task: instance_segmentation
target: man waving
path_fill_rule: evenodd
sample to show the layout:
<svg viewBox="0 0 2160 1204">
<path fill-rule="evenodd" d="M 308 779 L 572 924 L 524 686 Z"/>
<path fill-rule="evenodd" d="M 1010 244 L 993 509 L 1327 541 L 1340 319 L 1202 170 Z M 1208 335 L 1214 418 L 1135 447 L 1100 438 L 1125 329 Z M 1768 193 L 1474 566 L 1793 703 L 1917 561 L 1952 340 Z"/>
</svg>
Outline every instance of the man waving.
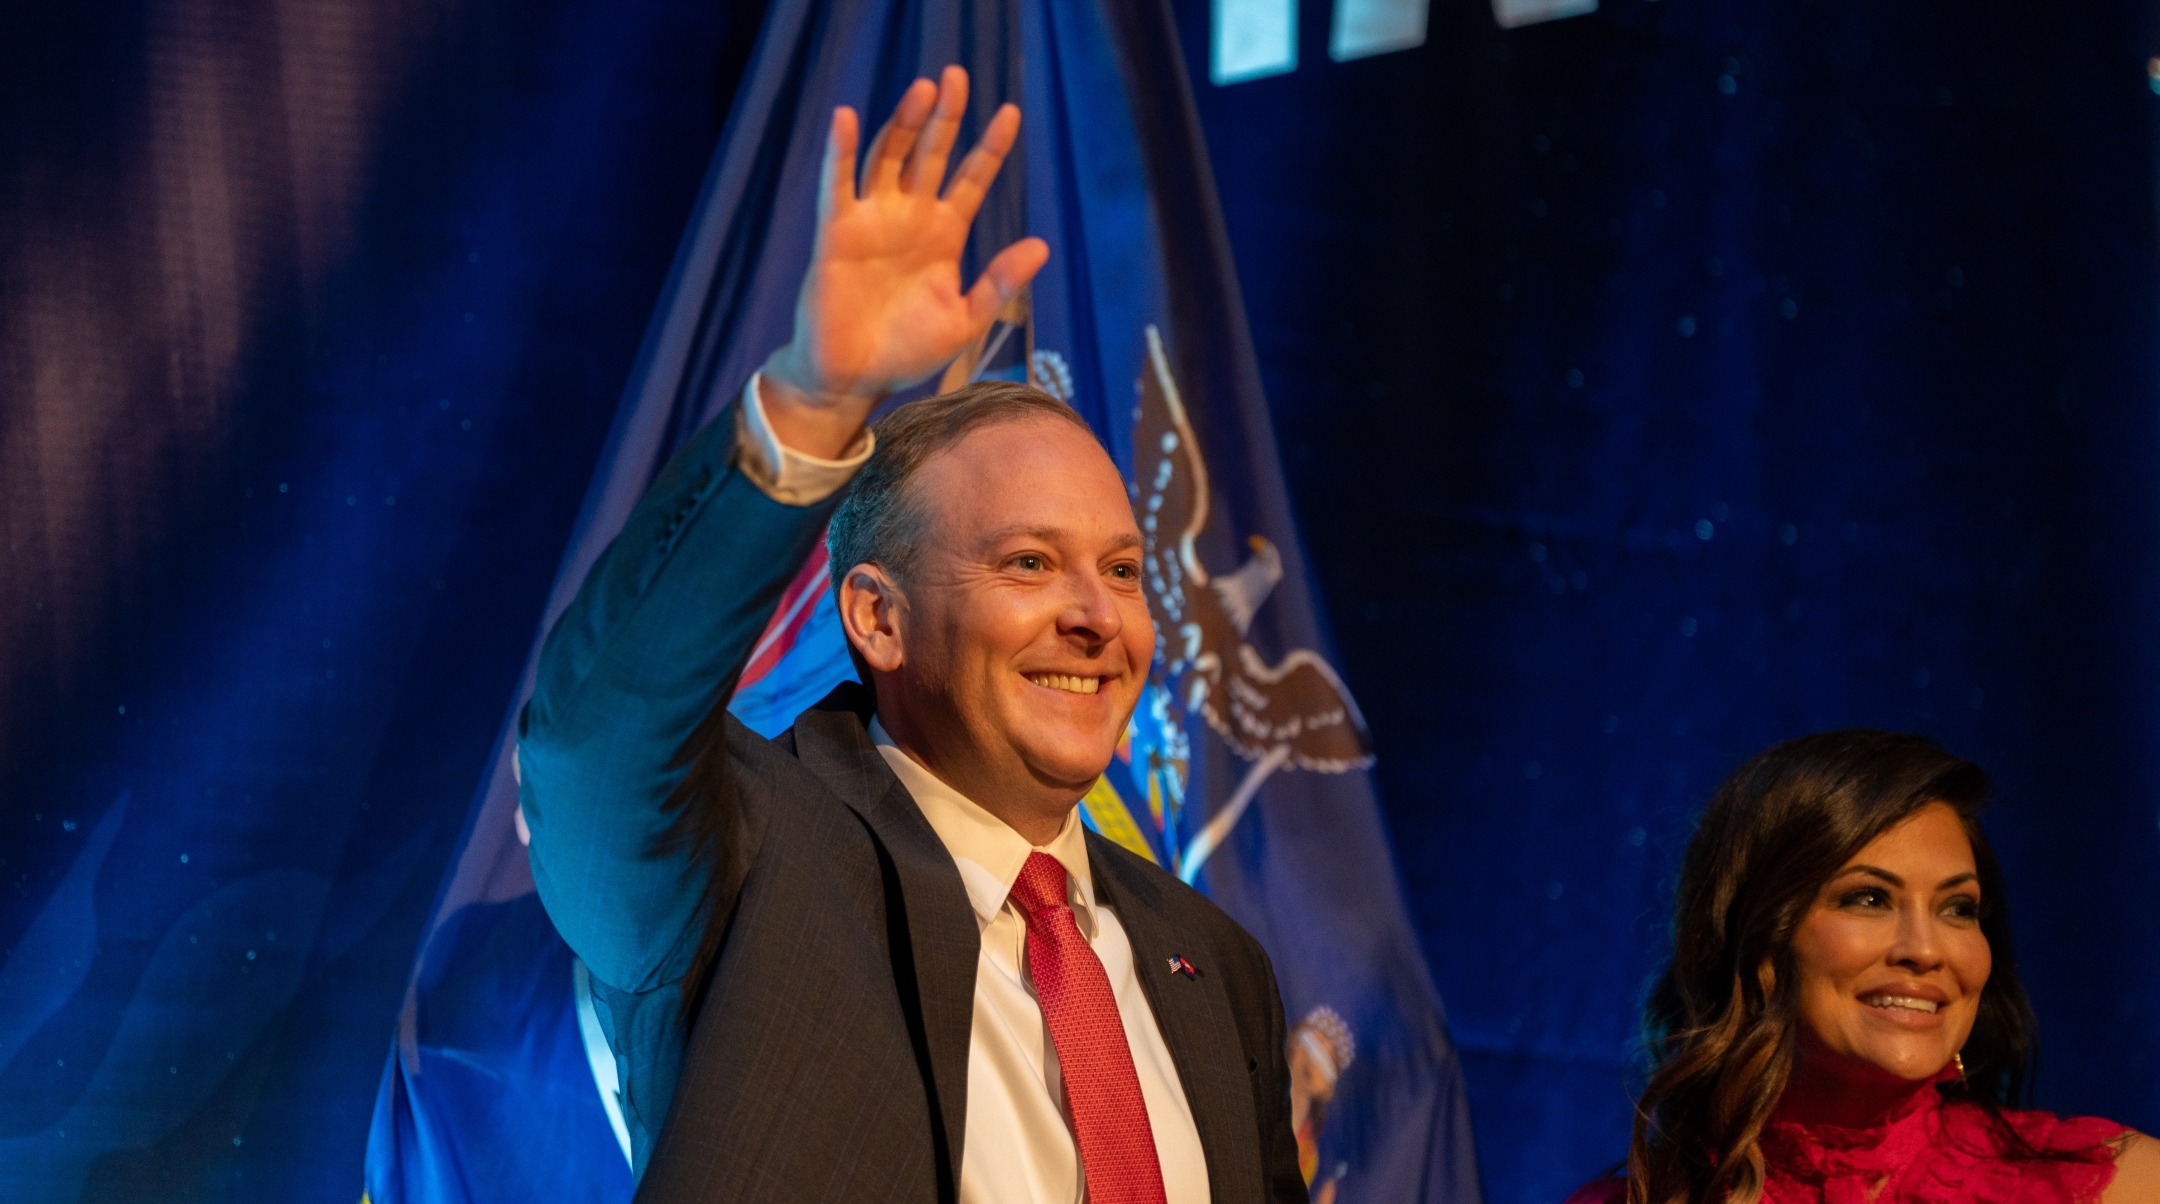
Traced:
<svg viewBox="0 0 2160 1204">
<path fill-rule="evenodd" d="M 879 400 L 936 372 L 981 334 L 1049 256 L 1039 238 L 1007 246 L 964 292 L 957 262 L 971 222 L 1019 127 L 1008 104 L 946 181 L 967 88 L 964 72 L 912 85 L 856 172 L 857 117 L 835 112 L 821 186 L 819 231 L 789 345 L 773 354 L 731 413 L 689 442 L 660 475 L 548 638 L 519 738 L 534 874 L 551 917 L 594 976 L 596 1005 L 621 1069 L 643 1200 L 1077 1202 L 1301 1201 L 1275 980 L 1260 946 L 1201 896 L 1079 825 L 1076 804 L 1107 766 L 1146 680 L 1156 640 L 1140 582 L 1141 538 L 1118 470 L 1081 418 L 1055 399 L 1022 385 L 985 381 L 866 422 Z M 843 687 L 769 742 L 726 715 L 727 690 L 778 597 L 827 523 L 838 611 L 864 684 Z"/>
</svg>

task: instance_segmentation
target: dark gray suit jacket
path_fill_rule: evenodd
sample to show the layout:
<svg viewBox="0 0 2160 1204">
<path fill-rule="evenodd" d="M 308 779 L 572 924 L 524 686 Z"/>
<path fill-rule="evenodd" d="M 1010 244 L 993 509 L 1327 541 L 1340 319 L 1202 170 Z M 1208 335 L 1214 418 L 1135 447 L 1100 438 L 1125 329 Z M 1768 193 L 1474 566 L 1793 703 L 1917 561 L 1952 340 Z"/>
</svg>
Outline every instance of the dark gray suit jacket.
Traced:
<svg viewBox="0 0 2160 1204">
<path fill-rule="evenodd" d="M 549 637 L 519 740 L 534 874 L 550 916 L 593 974 L 598 1014 L 618 1057 L 645 1201 L 952 1201 L 961 1164 L 979 928 L 954 861 L 867 736 L 872 700 L 863 686 L 845 685 L 769 742 L 725 714 L 725 688 L 831 510 L 773 503 L 733 466 L 731 416 L 722 415 L 663 471 Z M 1290 1124 L 1283 1010 L 1262 948 L 1208 900 L 1146 861 L 1089 834 L 1094 890 L 1127 929 L 1142 985 L 1192 1108 L 1215 1200 L 1248 1204 L 1305 1200 Z M 1191 977 L 1170 969 L 1174 957 L 1198 968 Z"/>
</svg>

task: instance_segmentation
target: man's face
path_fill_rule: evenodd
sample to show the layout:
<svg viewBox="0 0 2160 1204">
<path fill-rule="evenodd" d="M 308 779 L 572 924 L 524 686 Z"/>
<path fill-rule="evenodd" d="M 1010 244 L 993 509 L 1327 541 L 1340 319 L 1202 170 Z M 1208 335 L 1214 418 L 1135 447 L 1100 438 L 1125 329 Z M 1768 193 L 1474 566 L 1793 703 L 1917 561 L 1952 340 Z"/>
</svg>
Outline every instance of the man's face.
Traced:
<svg viewBox="0 0 2160 1204">
<path fill-rule="evenodd" d="M 1122 478 L 1092 435 L 1070 423 L 1046 417 L 1015 420 L 977 429 L 924 465 L 909 486 L 925 517 L 925 534 L 893 620 L 900 663 L 889 672 L 876 655 L 880 711 L 898 740 L 947 783 L 1000 815 L 1014 807 L 1059 818 L 1106 768 L 1143 687 L 1153 653 L 1154 632 L 1141 585 L 1141 541 Z"/>
</svg>

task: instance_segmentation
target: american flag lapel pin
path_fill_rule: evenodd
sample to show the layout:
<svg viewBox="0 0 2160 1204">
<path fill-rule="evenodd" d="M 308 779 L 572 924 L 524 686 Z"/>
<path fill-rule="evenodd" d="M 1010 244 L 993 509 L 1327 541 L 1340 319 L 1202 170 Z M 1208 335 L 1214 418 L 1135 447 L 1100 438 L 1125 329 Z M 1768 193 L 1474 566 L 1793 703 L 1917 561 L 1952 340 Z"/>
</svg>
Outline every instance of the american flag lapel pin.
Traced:
<svg viewBox="0 0 2160 1204">
<path fill-rule="evenodd" d="M 1173 955 L 1167 959 L 1169 969 L 1173 972 L 1181 974 L 1190 979 L 1196 978 L 1198 974 L 1197 968 L 1188 960 L 1182 956 Z"/>
</svg>

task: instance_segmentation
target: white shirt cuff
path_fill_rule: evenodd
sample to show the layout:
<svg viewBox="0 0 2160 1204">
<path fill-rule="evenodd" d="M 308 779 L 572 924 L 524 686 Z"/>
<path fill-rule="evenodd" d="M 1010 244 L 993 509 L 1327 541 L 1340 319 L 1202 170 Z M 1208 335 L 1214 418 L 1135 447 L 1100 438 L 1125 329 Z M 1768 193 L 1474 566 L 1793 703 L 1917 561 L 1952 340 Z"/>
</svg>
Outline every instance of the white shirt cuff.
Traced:
<svg viewBox="0 0 2160 1204">
<path fill-rule="evenodd" d="M 742 470 L 759 489 L 773 499 L 787 505 L 808 506 L 824 500 L 844 487 L 864 464 L 875 447 L 874 434 L 866 427 L 838 461 L 806 455 L 782 444 L 771 427 L 763 409 L 758 387 L 760 374 L 752 374 L 737 408 L 737 440 Z"/>
</svg>

